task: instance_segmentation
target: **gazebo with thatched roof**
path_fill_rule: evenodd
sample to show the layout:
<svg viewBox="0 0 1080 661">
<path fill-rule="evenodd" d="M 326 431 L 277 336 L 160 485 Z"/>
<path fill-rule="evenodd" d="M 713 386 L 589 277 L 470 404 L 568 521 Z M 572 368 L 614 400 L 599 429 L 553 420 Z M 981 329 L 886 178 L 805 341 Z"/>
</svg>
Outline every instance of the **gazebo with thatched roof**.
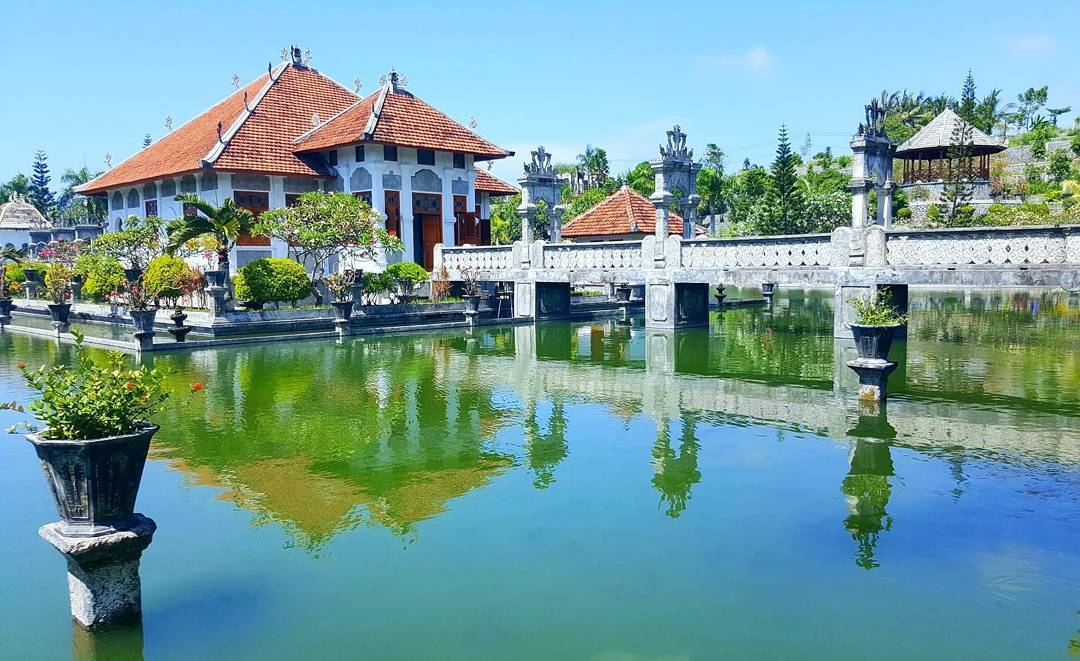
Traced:
<svg viewBox="0 0 1080 661">
<path fill-rule="evenodd" d="M 1006 146 L 965 121 L 951 109 L 946 109 L 896 149 L 895 157 L 903 160 L 902 183 L 905 187 L 951 181 L 956 179 L 989 181 L 990 175 L 990 155 L 1006 150 Z"/>
</svg>

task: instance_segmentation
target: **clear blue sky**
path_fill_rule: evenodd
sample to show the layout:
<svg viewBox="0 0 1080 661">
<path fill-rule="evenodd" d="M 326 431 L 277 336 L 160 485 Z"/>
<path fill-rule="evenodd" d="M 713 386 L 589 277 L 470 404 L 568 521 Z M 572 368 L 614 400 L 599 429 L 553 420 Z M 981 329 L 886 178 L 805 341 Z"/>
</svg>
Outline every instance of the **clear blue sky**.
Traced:
<svg viewBox="0 0 1080 661">
<path fill-rule="evenodd" d="M 280 58 L 281 47 L 294 42 L 313 51 L 312 65 L 348 87 L 358 75 L 369 93 L 391 65 L 408 76 L 410 90 L 463 123 L 475 115 L 481 135 L 521 155 L 542 142 L 558 161 L 570 161 L 588 143 L 608 149 L 613 172 L 654 156 L 664 130 L 679 121 L 695 149 L 714 141 L 727 152 L 729 169 L 747 157 L 760 164 L 770 161 L 778 127 L 785 122 L 797 147 L 809 132 L 816 152 L 829 145 L 840 155 L 860 119 L 862 104 L 885 88 L 957 94 L 969 66 L 974 71 L 980 95 L 996 86 L 1009 101 L 1027 86 L 1049 84 L 1051 106 L 1070 105 L 1080 111 L 1079 41 L 1080 3 L 1070 0 L 1040 0 L 1036 3 L 936 1 L 870 2 L 619 3 L 597 2 L 277 2 L 27 2 L 0 0 L 0 62 L 4 92 L 0 110 L 0 181 L 29 170 L 34 149 L 45 149 L 56 180 L 65 167 L 103 168 L 106 151 L 116 164 L 139 148 L 145 132 L 160 138 L 169 114 L 177 127 L 230 92 L 233 73 L 248 83 Z M 518 160 L 497 164 L 495 173 L 508 179 L 518 176 Z"/>
</svg>

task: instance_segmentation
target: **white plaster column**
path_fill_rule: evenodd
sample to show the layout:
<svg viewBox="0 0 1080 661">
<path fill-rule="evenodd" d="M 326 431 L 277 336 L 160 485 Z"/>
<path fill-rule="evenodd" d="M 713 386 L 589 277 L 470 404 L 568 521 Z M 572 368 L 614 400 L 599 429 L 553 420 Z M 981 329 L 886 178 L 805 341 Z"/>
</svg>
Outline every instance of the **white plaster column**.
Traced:
<svg viewBox="0 0 1080 661">
<path fill-rule="evenodd" d="M 380 167 L 374 167 L 369 164 L 360 163 L 357 167 L 363 167 L 368 170 L 371 174 L 372 181 L 371 186 L 371 206 L 385 218 L 386 214 L 385 205 L 385 190 L 383 184 L 382 176 L 384 170 Z"/>
<path fill-rule="evenodd" d="M 406 166 L 399 166 L 401 181 L 400 199 L 401 233 L 400 238 L 404 244 L 403 261 L 417 261 L 414 249 L 413 213 L 411 181 L 413 169 Z"/>
<path fill-rule="evenodd" d="M 441 243 L 445 246 L 453 246 L 457 245 L 455 235 L 455 220 L 453 203 L 454 199 L 453 190 L 453 180 L 456 172 L 451 168 L 445 167 L 440 170 L 440 174 L 442 185 L 442 236 Z"/>
<path fill-rule="evenodd" d="M 270 176 L 270 187 L 268 199 L 269 209 L 275 209 L 285 207 L 285 198 L 283 177 L 279 176 Z"/>
</svg>

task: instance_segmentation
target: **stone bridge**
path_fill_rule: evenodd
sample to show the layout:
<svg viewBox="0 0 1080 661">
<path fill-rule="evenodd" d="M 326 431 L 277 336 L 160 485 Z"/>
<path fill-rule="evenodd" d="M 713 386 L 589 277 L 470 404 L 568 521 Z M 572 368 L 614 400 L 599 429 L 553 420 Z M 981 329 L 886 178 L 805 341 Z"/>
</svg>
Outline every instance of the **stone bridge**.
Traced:
<svg viewBox="0 0 1080 661">
<path fill-rule="evenodd" d="M 452 280 L 460 279 L 463 270 L 474 271 L 481 280 L 515 283 L 515 317 L 539 319 L 564 317 L 568 311 L 570 286 L 580 284 L 613 283 L 645 284 L 646 293 L 646 325 L 663 329 L 706 324 L 710 284 L 755 286 L 766 283 L 803 287 L 834 287 L 836 298 L 836 336 L 849 338 L 850 297 L 866 297 L 877 287 L 898 289 L 897 300 L 904 304 L 907 285 L 966 287 L 1080 287 L 1080 226 L 1054 226 L 919 230 L 874 227 L 841 227 L 829 234 L 688 240 L 674 235 L 662 240 L 650 235 L 639 241 L 580 243 L 518 242 L 511 246 L 436 247 L 436 267 L 445 266 Z"/>
</svg>

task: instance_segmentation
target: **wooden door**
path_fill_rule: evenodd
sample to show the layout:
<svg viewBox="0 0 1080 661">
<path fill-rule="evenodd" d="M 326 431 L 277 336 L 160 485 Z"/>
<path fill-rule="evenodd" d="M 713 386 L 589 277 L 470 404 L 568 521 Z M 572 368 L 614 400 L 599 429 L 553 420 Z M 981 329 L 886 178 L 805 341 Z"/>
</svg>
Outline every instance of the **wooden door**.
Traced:
<svg viewBox="0 0 1080 661">
<path fill-rule="evenodd" d="M 261 213 L 269 209 L 269 193 L 257 192 L 234 191 L 233 198 L 236 205 L 249 211 L 256 221 Z M 236 244 L 240 246 L 270 246 L 270 238 L 259 235 L 254 236 L 245 232 L 238 236 Z"/>
<path fill-rule="evenodd" d="M 434 267 L 434 262 L 433 253 L 435 245 L 442 242 L 442 224 L 440 216 L 428 214 L 423 214 L 421 229 L 423 258 L 422 265 L 430 272 Z"/>
</svg>

